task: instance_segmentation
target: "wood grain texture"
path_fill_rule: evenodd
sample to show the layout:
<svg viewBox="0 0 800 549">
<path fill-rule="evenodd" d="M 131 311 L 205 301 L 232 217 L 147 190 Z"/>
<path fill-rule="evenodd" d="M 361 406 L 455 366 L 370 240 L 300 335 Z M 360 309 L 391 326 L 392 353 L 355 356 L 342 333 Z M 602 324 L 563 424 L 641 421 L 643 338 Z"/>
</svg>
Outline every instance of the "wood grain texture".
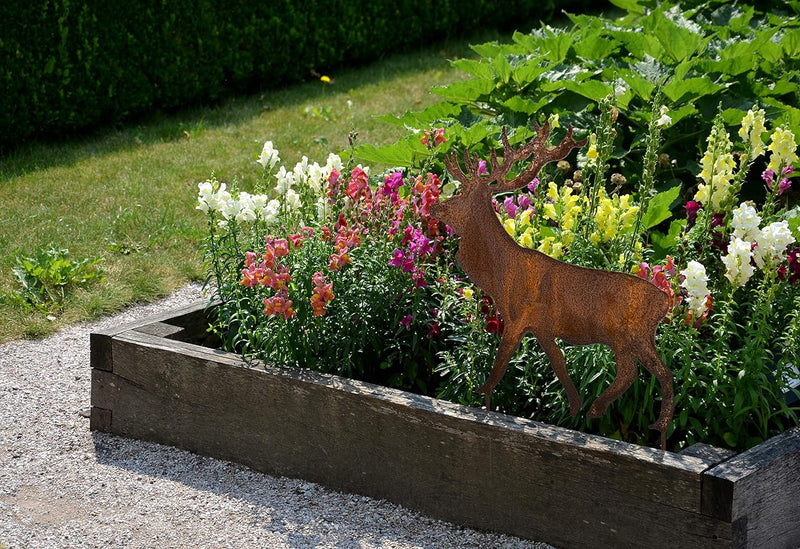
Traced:
<svg viewBox="0 0 800 549">
<path fill-rule="evenodd" d="M 244 363 L 240 356 L 187 342 L 205 331 L 204 302 L 178 312 L 92 335 L 92 429 L 172 445 L 209 456 L 235 461 L 264 472 L 308 479 L 339 490 L 383 498 L 440 518 L 476 528 L 495 530 L 568 547 L 799 547 L 800 535 L 800 426 L 741 454 L 705 445 L 696 445 L 678 454 L 647 448 L 330 375 Z"/>
<path fill-rule="evenodd" d="M 236 461 L 269 473 L 304 478 L 341 490 L 387 499 L 438 517 L 478 528 L 497 530 L 565 546 L 668 546 L 730 546 L 731 524 L 700 514 L 702 472 L 708 468 L 707 460 L 641 447 L 350 380 L 310 372 L 269 368 L 247 369 L 239 356 L 177 341 L 168 340 L 134 330 L 117 335 L 112 344 L 114 371 L 97 377 L 94 405 L 113 409 L 111 432 L 172 445 L 207 455 Z"/>
<path fill-rule="evenodd" d="M 800 546 L 800 427 L 795 427 L 713 468 L 706 473 L 707 483 L 714 491 L 713 497 L 720 501 L 730 502 L 729 512 L 721 518 L 733 521 L 736 547 L 746 547 L 795 548 Z"/>
</svg>

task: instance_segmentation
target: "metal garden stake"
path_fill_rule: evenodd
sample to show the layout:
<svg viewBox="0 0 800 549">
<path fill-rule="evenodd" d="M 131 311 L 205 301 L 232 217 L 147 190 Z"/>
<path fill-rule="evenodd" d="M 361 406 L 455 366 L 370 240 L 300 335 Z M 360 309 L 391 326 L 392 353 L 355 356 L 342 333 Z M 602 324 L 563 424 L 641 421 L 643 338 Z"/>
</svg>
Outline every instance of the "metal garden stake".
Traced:
<svg viewBox="0 0 800 549">
<path fill-rule="evenodd" d="M 602 342 L 613 350 L 617 367 L 616 378 L 591 405 L 588 417 L 597 418 L 607 410 L 608 406 L 631 386 L 637 374 L 636 359 L 659 380 L 662 394 L 660 416 L 650 428 L 661 432 L 661 448 L 666 450 L 666 432 L 674 410 L 673 376 L 663 363 L 655 348 L 655 332 L 658 324 L 668 311 L 668 296 L 650 282 L 629 274 L 580 267 L 561 262 L 535 250 L 521 247 L 506 232 L 495 213 L 492 203 L 492 194 L 515 190 L 530 183 L 545 164 L 565 158 L 572 149 L 583 146 L 586 141 L 574 141 L 572 127 L 558 146 L 548 147 L 546 143 L 550 133 L 550 125 L 545 123 L 530 142 L 516 150 L 511 147 L 504 128 L 502 133 L 503 155 L 500 163 L 493 149 L 490 156 L 490 170 L 479 174 L 479 158 L 464 151 L 465 174 L 455 152 L 445 158 L 446 169 L 461 185 L 460 193 L 431 208 L 432 216 L 448 225 L 461 237 L 456 259 L 470 279 L 493 299 L 505 325 L 492 370 L 487 380 L 477 391 L 485 393 L 487 410 L 493 389 L 503 376 L 507 366 L 523 336 L 530 332 L 536 337 L 549 359 L 557 377 L 565 388 L 573 417 L 580 411 L 582 401 L 567 372 L 564 356 L 555 339 L 559 338 L 569 344 L 584 345 Z M 533 155 L 532 163 L 514 179 L 506 180 L 507 175 L 515 162 L 527 159 Z"/>
</svg>

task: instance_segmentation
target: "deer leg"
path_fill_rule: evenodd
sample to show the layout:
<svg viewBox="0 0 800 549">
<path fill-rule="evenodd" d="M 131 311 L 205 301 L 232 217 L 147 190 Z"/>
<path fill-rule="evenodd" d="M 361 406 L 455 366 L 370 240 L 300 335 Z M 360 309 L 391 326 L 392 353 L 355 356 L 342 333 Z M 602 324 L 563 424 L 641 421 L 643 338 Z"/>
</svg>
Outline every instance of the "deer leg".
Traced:
<svg viewBox="0 0 800 549">
<path fill-rule="evenodd" d="M 486 409 L 491 411 L 491 404 L 490 400 L 492 392 L 504 375 L 508 364 L 524 334 L 524 330 L 515 329 L 507 323 L 499 345 L 492 370 L 486 382 L 475 390 L 485 395 Z"/>
<path fill-rule="evenodd" d="M 587 415 L 590 419 L 599 417 L 607 410 L 608 406 L 629 388 L 635 380 L 637 372 L 637 368 L 632 354 L 627 351 L 622 352 L 615 349 L 614 354 L 617 366 L 617 370 L 615 378 L 611 384 L 593 403 Z"/>
<path fill-rule="evenodd" d="M 669 424 L 673 418 L 674 408 L 673 375 L 663 363 L 655 348 L 654 342 L 651 342 L 644 347 L 638 357 L 644 367 L 654 375 L 660 383 L 662 398 L 660 413 L 659 418 L 648 428 L 660 431 L 661 435 L 661 449 L 666 451 L 666 434 Z"/>
<path fill-rule="evenodd" d="M 565 389 L 570 406 L 570 413 L 574 418 L 582 406 L 582 400 L 579 395 L 577 390 L 567 372 L 565 359 L 563 353 L 552 337 L 547 338 L 537 336 L 540 345 L 546 354 L 557 377 Z"/>
</svg>

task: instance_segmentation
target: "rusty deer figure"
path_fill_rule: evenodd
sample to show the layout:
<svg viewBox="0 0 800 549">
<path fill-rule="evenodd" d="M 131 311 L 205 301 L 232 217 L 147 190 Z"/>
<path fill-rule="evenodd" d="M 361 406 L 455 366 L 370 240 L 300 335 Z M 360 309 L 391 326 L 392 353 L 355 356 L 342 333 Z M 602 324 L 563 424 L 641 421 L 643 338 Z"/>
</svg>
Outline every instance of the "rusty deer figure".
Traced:
<svg viewBox="0 0 800 549">
<path fill-rule="evenodd" d="M 524 335 L 532 332 L 548 357 L 557 377 L 565 388 L 573 417 L 580 411 L 582 401 L 567 372 L 564 355 L 556 342 L 556 337 L 569 344 L 584 345 L 602 342 L 613 350 L 617 367 L 616 378 L 591 406 L 587 417 L 596 418 L 603 414 L 611 403 L 629 388 L 637 375 L 636 359 L 659 380 L 662 394 L 660 416 L 650 428 L 661 432 L 661 448 L 666 449 L 666 432 L 673 415 L 674 402 L 671 372 L 665 367 L 655 348 L 655 329 L 668 310 L 668 296 L 650 282 L 629 274 L 579 267 L 556 260 L 538 251 L 521 247 L 506 233 L 492 206 L 492 195 L 517 189 L 530 183 L 545 164 L 565 158 L 572 149 L 584 145 L 586 141 L 574 141 L 571 126 L 566 136 L 558 146 L 548 147 L 546 142 L 550 134 L 549 124 L 545 123 L 529 143 L 515 150 L 510 145 L 504 128 L 502 133 L 503 157 L 499 163 L 495 150 L 490 151 L 490 172 L 479 173 L 478 157 L 465 150 L 464 161 L 468 173 L 463 172 L 455 152 L 444 159 L 447 170 L 461 184 L 460 193 L 430 208 L 433 217 L 447 224 L 461 237 L 456 259 L 473 282 L 492 297 L 505 325 L 492 370 L 486 382 L 477 390 L 485 394 L 488 410 L 493 389 L 503 376 L 508 363 Z M 531 164 L 515 178 L 506 180 L 513 163 L 534 156 Z"/>
</svg>

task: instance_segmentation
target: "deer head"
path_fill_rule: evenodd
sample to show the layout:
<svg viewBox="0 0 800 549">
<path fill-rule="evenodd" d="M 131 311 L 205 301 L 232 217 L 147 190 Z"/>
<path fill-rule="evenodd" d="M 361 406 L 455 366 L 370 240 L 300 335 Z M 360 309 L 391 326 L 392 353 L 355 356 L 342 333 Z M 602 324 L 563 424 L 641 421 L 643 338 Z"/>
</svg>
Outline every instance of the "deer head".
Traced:
<svg viewBox="0 0 800 549">
<path fill-rule="evenodd" d="M 566 136 L 558 146 L 548 148 L 545 143 L 550 135 L 549 121 L 542 126 L 536 125 L 537 134 L 530 142 L 515 150 L 509 143 L 505 127 L 501 130 L 501 138 L 503 149 L 502 162 L 498 161 L 496 152 L 493 148 L 490 153 L 489 165 L 486 171 L 481 170 L 478 155 L 464 151 L 466 174 L 459 164 L 456 151 L 444 157 L 444 163 L 451 176 L 461 183 L 460 193 L 441 203 L 432 206 L 431 213 L 433 217 L 448 224 L 457 234 L 463 234 L 466 227 L 470 224 L 473 210 L 481 202 L 491 202 L 490 198 L 493 194 L 510 191 L 526 186 L 536 177 L 543 166 L 547 163 L 565 158 L 573 148 L 583 147 L 587 139 L 576 141 L 572 138 L 573 128 L 569 127 Z M 514 163 L 526 159 L 532 155 L 535 155 L 530 165 L 522 172 L 511 180 L 506 179 Z"/>
</svg>

